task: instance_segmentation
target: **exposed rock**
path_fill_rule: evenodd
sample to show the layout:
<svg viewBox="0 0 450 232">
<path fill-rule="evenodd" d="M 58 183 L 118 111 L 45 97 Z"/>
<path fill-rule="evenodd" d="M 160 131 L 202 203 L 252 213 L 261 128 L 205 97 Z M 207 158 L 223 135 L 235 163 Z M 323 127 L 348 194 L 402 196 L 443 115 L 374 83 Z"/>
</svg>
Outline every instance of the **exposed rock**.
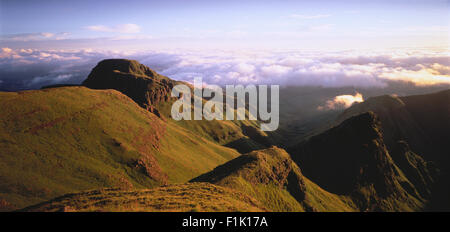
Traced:
<svg viewBox="0 0 450 232">
<path fill-rule="evenodd" d="M 273 185 L 277 186 L 281 189 L 286 188 L 297 201 L 302 201 L 306 197 L 304 192 L 306 188 L 304 180 L 299 167 L 295 164 L 284 150 L 276 147 L 272 147 L 268 149 L 254 151 L 238 157 L 216 168 L 212 171 L 191 180 L 191 182 L 208 182 L 226 186 L 228 186 L 229 179 L 235 177 L 240 177 L 253 185 L 263 184 L 264 185 Z"/>
<path fill-rule="evenodd" d="M 413 183 L 401 171 L 392 158 L 384 142 L 380 120 L 373 112 L 368 112 L 350 118 L 344 121 L 340 125 L 311 138 L 290 149 L 293 158 L 301 167 L 306 176 L 326 190 L 336 194 L 352 196 L 362 210 L 414 210 L 421 206 L 419 202 L 424 202 L 423 195 L 419 194 Z M 420 176 L 428 176 L 431 167 L 421 165 L 422 169 L 416 169 Z M 429 182 L 425 180 L 423 188 L 430 188 Z M 398 152 L 396 158 L 403 155 Z"/>
<path fill-rule="evenodd" d="M 148 110 L 158 116 L 162 117 L 157 108 L 157 104 L 171 100 L 170 92 L 177 82 L 159 74 L 147 67 L 134 60 L 118 59 L 108 59 L 100 62 L 97 65 L 91 72 L 86 80 L 81 84 L 87 87 L 94 89 L 114 89 L 119 91 L 131 98 L 142 107 Z"/>
</svg>

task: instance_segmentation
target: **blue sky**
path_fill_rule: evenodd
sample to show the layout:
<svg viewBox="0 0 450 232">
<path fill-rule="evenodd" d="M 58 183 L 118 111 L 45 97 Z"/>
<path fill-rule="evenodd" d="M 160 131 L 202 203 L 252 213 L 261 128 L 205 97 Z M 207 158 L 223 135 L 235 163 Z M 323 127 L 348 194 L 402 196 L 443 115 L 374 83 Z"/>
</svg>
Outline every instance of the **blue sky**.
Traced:
<svg viewBox="0 0 450 232">
<path fill-rule="evenodd" d="M 440 0 L 339 1 L 221 0 L 183 0 L 141 1 L 133 0 L 109 1 L 15 0 L 0 0 L 0 90 L 12 90 L 35 89 L 45 85 L 67 83 L 80 84 L 100 60 L 110 58 L 120 58 L 135 59 L 162 74 L 178 80 L 191 81 L 195 77 L 202 77 L 205 82 L 211 84 L 253 84 L 264 83 L 288 85 L 335 87 L 352 86 L 367 88 L 384 88 L 393 83 L 404 83 L 408 86 L 450 86 L 449 2 Z"/>
<path fill-rule="evenodd" d="M 198 1 L 175 0 L 155 1 L 70 1 L 44 0 L 36 1 L 0 0 L 0 46 L 14 48 L 69 49 L 95 48 L 123 50 L 180 48 L 185 49 L 230 49 L 234 48 L 303 49 L 332 48 L 339 49 L 362 48 L 418 47 L 449 47 L 449 5 L 448 1 L 316 1 Z"/>
</svg>

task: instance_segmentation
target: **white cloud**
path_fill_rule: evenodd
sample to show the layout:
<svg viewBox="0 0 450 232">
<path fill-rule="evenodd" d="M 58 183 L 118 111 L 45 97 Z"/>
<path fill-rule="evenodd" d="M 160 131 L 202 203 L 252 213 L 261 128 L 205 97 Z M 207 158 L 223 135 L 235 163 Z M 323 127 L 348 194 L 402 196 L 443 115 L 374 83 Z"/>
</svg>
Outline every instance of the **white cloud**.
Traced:
<svg viewBox="0 0 450 232">
<path fill-rule="evenodd" d="M 12 49 L 5 47 L 6 48 L 2 48 L 2 53 L 8 54 L 12 52 Z"/>
<path fill-rule="evenodd" d="M 118 25 L 112 26 L 98 25 L 94 25 L 88 26 L 85 28 L 92 31 L 103 32 L 125 33 L 123 34 L 131 33 L 139 33 L 141 30 L 140 26 L 135 24 L 120 24 Z"/>
<path fill-rule="evenodd" d="M 169 55 L 176 61 L 160 71 L 164 74 L 181 80 L 192 81 L 194 76 L 201 76 L 208 84 L 255 84 L 259 83 L 289 85 L 315 85 L 327 87 L 355 86 L 362 87 L 385 87 L 389 81 L 405 81 L 420 85 L 450 84 L 449 71 L 450 67 L 449 58 L 447 52 L 414 51 L 409 51 L 379 52 L 369 53 L 365 51 L 329 52 L 302 52 L 298 51 L 284 52 L 265 52 L 245 53 L 239 54 L 222 52 L 206 53 L 174 53 Z M 144 59 L 143 62 L 151 67 L 153 65 L 158 67 L 159 60 L 148 60 Z"/>
<path fill-rule="evenodd" d="M 429 68 L 423 68 L 418 71 L 405 69 L 400 67 L 393 70 L 386 70 L 386 72 L 382 72 L 379 76 L 386 79 L 397 81 L 408 81 L 420 86 L 424 86 L 445 83 L 450 83 L 450 75 L 446 74 L 442 74 L 437 70 L 433 69 L 437 65 L 433 65 Z M 447 71 L 450 67 L 446 67 Z"/>
<path fill-rule="evenodd" d="M 341 95 L 334 97 L 334 99 L 326 101 L 325 105 L 320 106 L 316 109 L 321 110 L 327 110 L 344 109 L 349 107 L 356 102 L 363 102 L 364 100 L 362 94 L 356 92 L 355 95 Z"/>
<path fill-rule="evenodd" d="M 46 85 L 57 84 L 79 84 L 85 79 L 93 67 L 102 59 L 111 58 L 127 57 L 125 53 L 101 52 L 87 49 L 85 50 L 48 50 L 26 49 L 20 49 L 2 48 L 0 51 L 0 80 L 2 83 L 2 89 L 11 90 L 35 89 Z"/>
<path fill-rule="evenodd" d="M 55 74 L 57 75 L 40 76 L 34 77 L 29 83 L 28 82 L 29 86 L 33 86 L 38 85 L 42 83 L 45 83 L 46 85 L 50 84 L 54 84 L 61 83 L 69 79 L 74 76 L 71 74 Z"/>
</svg>

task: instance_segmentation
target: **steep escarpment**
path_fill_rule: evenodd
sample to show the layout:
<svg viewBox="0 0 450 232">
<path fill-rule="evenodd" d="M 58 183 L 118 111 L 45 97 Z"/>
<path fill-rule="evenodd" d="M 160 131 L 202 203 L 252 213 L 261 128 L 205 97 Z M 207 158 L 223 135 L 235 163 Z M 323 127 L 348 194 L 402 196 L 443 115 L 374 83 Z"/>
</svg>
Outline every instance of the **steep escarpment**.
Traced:
<svg viewBox="0 0 450 232">
<path fill-rule="evenodd" d="M 405 107 L 427 137 L 429 136 L 430 146 L 425 147 L 421 150 L 417 150 L 418 154 L 423 154 L 424 158 L 437 162 L 442 164 L 440 168 L 450 169 L 450 157 L 444 154 L 450 154 L 450 146 L 448 146 L 448 133 L 450 130 L 450 90 L 446 90 L 440 92 L 422 95 L 416 95 L 401 97 L 402 101 L 405 103 Z M 408 141 L 411 147 L 413 142 Z M 413 151 L 417 149 L 412 146 Z M 407 137 L 405 134 L 403 137 Z"/>
<path fill-rule="evenodd" d="M 400 96 L 387 95 L 370 98 L 364 102 L 356 104 L 344 111 L 337 119 L 336 124 L 337 124 L 351 117 L 368 111 L 372 111 L 379 116 L 381 122 L 381 126 L 385 143 L 393 158 L 395 154 L 393 152 L 405 153 L 403 147 L 407 147 L 410 153 L 432 166 L 437 167 L 440 171 L 434 174 L 433 185 L 430 198 L 432 206 L 426 206 L 431 210 L 448 210 L 450 207 L 450 199 L 447 197 L 450 193 L 450 185 L 448 185 L 450 178 L 450 148 L 448 145 L 448 131 L 450 131 L 450 89 L 438 92 L 428 94 L 399 97 Z M 397 165 L 406 164 L 411 162 L 406 162 L 398 161 Z M 426 177 L 418 177 L 418 179 L 426 180 Z M 404 169 L 409 169 L 408 165 Z M 418 160 L 417 164 L 422 163 Z"/>
<path fill-rule="evenodd" d="M 350 118 L 344 121 L 339 125 L 291 148 L 290 152 L 295 162 L 301 165 L 304 174 L 327 191 L 341 195 L 350 196 L 361 210 L 378 211 L 408 211 L 417 210 L 423 207 L 427 193 L 431 185 L 433 173 L 437 172 L 434 167 L 428 165 L 416 155 L 405 148 L 401 150 L 392 152 L 399 165 L 396 164 L 384 141 L 380 119 L 372 112 L 367 112 Z M 404 168 L 411 175 L 406 175 L 400 167 Z"/>
<path fill-rule="evenodd" d="M 446 161 L 446 156 L 441 154 L 450 151 L 447 145 L 445 137 L 450 128 L 450 123 L 448 119 L 450 118 L 450 89 L 436 93 L 401 97 L 392 95 L 386 95 L 370 98 L 361 103 L 355 104 L 343 112 L 336 120 L 336 125 L 353 116 L 366 112 L 371 111 L 378 115 L 384 134 L 385 143 L 390 147 L 396 145 L 397 141 L 404 140 L 409 144 L 412 150 L 427 160 L 437 161 L 441 163 Z"/>
<path fill-rule="evenodd" d="M 439 170 L 436 166 L 434 162 L 427 162 L 420 156 L 416 154 L 411 150 L 409 145 L 404 141 L 399 141 L 390 151 L 391 156 L 396 164 L 414 186 L 417 190 L 420 195 L 427 199 L 431 197 L 433 184 L 435 183 L 439 174 Z"/>
</svg>

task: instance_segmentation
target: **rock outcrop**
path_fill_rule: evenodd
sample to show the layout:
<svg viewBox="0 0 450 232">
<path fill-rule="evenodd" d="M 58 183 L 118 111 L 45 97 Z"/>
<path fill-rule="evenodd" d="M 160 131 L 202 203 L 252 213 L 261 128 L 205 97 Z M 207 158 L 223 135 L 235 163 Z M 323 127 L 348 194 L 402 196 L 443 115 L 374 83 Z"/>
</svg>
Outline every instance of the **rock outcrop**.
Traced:
<svg viewBox="0 0 450 232">
<path fill-rule="evenodd" d="M 169 101 L 171 98 L 170 94 L 173 87 L 178 82 L 157 73 L 146 66 L 134 60 L 120 59 L 109 59 L 99 62 L 97 65 L 91 72 L 86 80 L 81 84 L 87 87 L 94 89 L 114 89 L 119 91 L 131 98 L 142 107 L 154 113 L 158 116 L 161 117 L 161 116 L 157 108 L 158 104 Z"/>
<path fill-rule="evenodd" d="M 248 185 L 256 187 L 259 186 L 272 186 L 280 190 L 286 189 L 291 194 L 293 198 L 299 202 L 303 201 L 305 198 L 306 183 L 299 167 L 294 163 L 285 150 L 276 147 L 272 147 L 267 149 L 254 151 L 240 156 L 224 164 L 219 166 L 212 171 L 191 180 L 191 182 L 207 182 L 232 188 L 239 189 L 240 181 L 244 182 Z M 264 200 L 259 199 L 264 203 Z"/>
<path fill-rule="evenodd" d="M 378 211 L 415 210 L 423 206 L 424 200 L 431 186 L 431 173 L 435 172 L 435 168 L 427 164 L 416 155 L 407 150 L 395 151 L 395 158 L 399 161 L 400 166 L 395 163 L 390 153 L 394 151 L 389 151 L 385 144 L 380 121 L 374 112 L 367 112 L 347 119 L 339 125 L 307 140 L 290 149 L 291 154 L 295 162 L 301 166 L 304 174 L 313 181 L 326 190 L 332 193 L 351 196 L 361 210 Z M 409 171 L 404 173 L 399 166 Z"/>
</svg>

